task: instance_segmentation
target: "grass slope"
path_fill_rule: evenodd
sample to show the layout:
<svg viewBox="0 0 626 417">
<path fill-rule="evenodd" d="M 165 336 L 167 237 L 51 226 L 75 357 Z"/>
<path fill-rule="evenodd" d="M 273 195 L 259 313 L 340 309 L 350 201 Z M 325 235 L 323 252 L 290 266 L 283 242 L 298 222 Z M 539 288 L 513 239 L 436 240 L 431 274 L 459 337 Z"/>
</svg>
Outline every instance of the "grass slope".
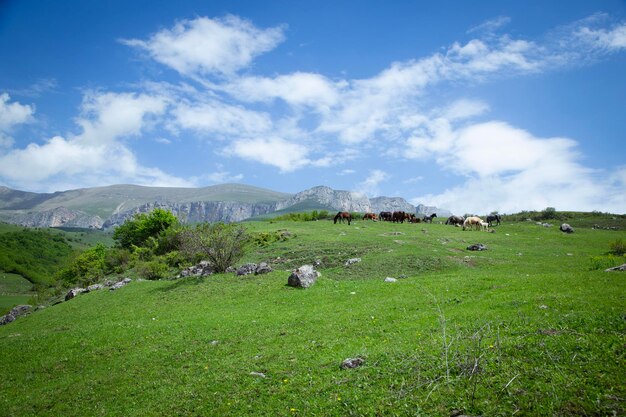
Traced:
<svg viewBox="0 0 626 417">
<path fill-rule="evenodd" d="M 3 359 L 0 375 L 0 416 L 114 415 L 137 416 L 156 415 L 296 415 L 319 416 L 375 415 L 451 415 L 456 409 L 471 415 L 499 416 L 518 415 L 625 415 L 626 285 L 624 274 L 590 270 L 589 258 L 606 252 L 610 243 L 625 233 L 581 228 L 571 235 L 530 223 L 502 224 L 493 235 L 438 224 L 426 225 L 355 222 L 352 226 L 320 222 L 256 222 L 247 224 L 255 232 L 289 231 L 295 237 L 251 251 L 245 261 L 270 261 L 276 270 L 268 275 L 239 277 L 230 274 L 166 281 L 133 282 L 120 290 L 93 292 L 43 310 L 0 328 L 0 349 Z M 307 291 L 285 287 L 290 268 L 318 260 L 322 276 Z M 357 355 L 366 359 L 359 369 L 341 370 L 340 361 Z M 486 252 L 469 252 L 464 248 L 477 241 L 489 246 Z M 362 262 L 345 268 L 345 259 L 361 256 Z M 386 276 L 403 277 L 394 283 L 382 282 Z"/>
</svg>

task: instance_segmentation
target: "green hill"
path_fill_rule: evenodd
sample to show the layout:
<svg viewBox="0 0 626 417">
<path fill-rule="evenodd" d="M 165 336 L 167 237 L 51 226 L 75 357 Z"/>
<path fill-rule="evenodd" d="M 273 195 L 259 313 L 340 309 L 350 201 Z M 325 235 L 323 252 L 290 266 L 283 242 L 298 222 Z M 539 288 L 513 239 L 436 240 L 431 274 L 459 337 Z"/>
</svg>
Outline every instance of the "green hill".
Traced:
<svg viewBox="0 0 626 417">
<path fill-rule="evenodd" d="M 626 281 L 622 272 L 609 273 L 597 268 L 594 258 L 623 263 L 623 258 L 606 256 L 612 242 L 625 238 L 623 219 L 614 220 L 617 231 L 578 227 L 574 218 L 575 233 L 568 234 L 527 221 L 503 223 L 494 233 L 467 231 L 441 224 L 396 224 L 362 221 L 335 225 L 330 221 L 306 222 L 252 222 L 245 225 L 253 232 L 289 231 L 293 238 L 250 250 L 244 262 L 269 262 L 275 271 L 266 275 L 238 277 L 232 274 L 174 280 L 133 282 L 118 291 L 96 291 L 42 310 L 0 328 L 0 349 L 5 359 L 0 370 L 0 415 L 13 416 L 173 415 L 266 416 L 484 415 L 565 416 L 626 414 L 626 370 Z M 290 269 L 316 261 L 322 275 L 310 289 L 298 290 L 285 286 Z M 340 369 L 343 359 L 361 357 L 365 363 L 357 369 Z M 488 250 L 473 253 L 465 247 L 480 241 Z M 345 260 L 357 257 L 362 261 L 346 267 Z M 385 277 L 397 277 L 397 282 L 384 282 Z"/>
</svg>

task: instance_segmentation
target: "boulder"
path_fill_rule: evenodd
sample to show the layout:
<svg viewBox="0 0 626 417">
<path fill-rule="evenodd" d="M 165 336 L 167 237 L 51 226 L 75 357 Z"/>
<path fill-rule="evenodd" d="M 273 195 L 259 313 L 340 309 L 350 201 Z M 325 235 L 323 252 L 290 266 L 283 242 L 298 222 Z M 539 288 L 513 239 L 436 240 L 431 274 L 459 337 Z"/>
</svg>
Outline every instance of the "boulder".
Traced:
<svg viewBox="0 0 626 417">
<path fill-rule="evenodd" d="M 256 275 L 263 274 L 267 273 L 272 272 L 272 268 L 265 262 L 260 262 L 262 263 L 259 263 L 255 271 L 255 273 Z"/>
<path fill-rule="evenodd" d="M 288 285 L 299 288 L 307 288 L 313 285 L 318 277 L 321 275 L 319 272 L 314 269 L 312 265 L 304 265 L 297 269 L 292 272 L 288 279 Z"/>
<path fill-rule="evenodd" d="M 101 284 L 94 284 L 87 287 L 87 292 L 89 292 L 99 290 L 104 288 L 105 287 Z"/>
<path fill-rule="evenodd" d="M 606 269 L 605 268 L 605 272 L 618 271 L 626 271 L 626 263 L 619 266 L 614 267 Z"/>
<path fill-rule="evenodd" d="M 474 244 L 467 247 L 466 249 L 472 251 L 480 251 L 487 250 L 487 248 L 484 244 L 478 243 L 476 244 Z"/>
<path fill-rule="evenodd" d="M 124 278 L 123 280 L 116 283 L 110 287 L 110 290 L 113 291 L 123 287 L 132 281 L 130 278 Z"/>
<path fill-rule="evenodd" d="M 574 230 L 569 224 L 565 223 L 564 223 L 560 226 L 560 230 L 565 233 L 573 233 L 574 231 Z"/>
<path fill-rule="evenodd" d="M 196 276 L 205 276 L 213 274 L 213 269 L 208 261 L 201 261 L 199 264 L 191 266 L 182 270 L 180 274 L 181 277 Z"/>
<path fill-rule="evenodd" d="M 23 315 L 27 313 L 32 307 L 31 305 L 18 305 L 12 309 L 5 315 L 0 317 L 0 325 L 5 325 L 12 322 L 18 317 Z"/>
<path fill-rule="evenodd" d="M 341 363 L 340 368 L 343 369 L 350 369 L 357 368 L 363 365 L 364 361 L 364 359 L 360 357 L 355 357 L 357 358 L 350 358 L 346 359 Z"/>
<path fill-rule="evenodd" d="M 257 264 L 255 263 L 248 263 L 243 265 L 236 270 L 236 275 L 240 276 L 245 275 L 253 274 L 255 273 L 257 268 Z"/>
<path fill-rule="evenodd" d="M 346 261 L 344 265 L 347 266 L 349 266 L 355 263 L 361 262 L 361 258 L 351 258 Z"/>
<path fill-rule="evenodd" d="M 396 282 L 397 282 L 397 279 L 392 277 L 386 277 L 384 281 L 385 282 L 391 283 Z"/>
<path fill-rule="evenodd" d="M 75 289 L 71 289 L 65 296 L 65 301 L 67 301 L 82 293 L 87 292 L 87 290 L 83 288 L 73 288 Z"/>
</svg>

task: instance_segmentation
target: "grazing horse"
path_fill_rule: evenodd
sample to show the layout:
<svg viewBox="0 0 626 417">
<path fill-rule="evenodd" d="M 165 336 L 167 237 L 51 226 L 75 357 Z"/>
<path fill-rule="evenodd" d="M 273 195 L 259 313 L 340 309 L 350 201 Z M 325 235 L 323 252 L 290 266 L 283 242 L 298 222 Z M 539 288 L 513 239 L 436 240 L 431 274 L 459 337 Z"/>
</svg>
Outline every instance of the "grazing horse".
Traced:
<svg viewBox="0 0 626 417">
<path fill-rule="evenodd" d="M 411 223 L 419 223 L 423 220 L 419 218 L 414 214 L 410 214 L 408 221 Z"/>
<path fill-rule="evenodd" d="M 497 214 L 492 214 L 494 215 L 488 215 L 486 219 L 490 227 L 493 226 L 492 224 L 495 220 L 496 224 L 496 225 L 500 225 L 501 220 L 501 216 Z"/>
<path fill-rule="evenodd" d="M 432 223 L 432 220 L 438 215 L 435 213 L 433 213 L 429 216 L 424 216 L 423 218 L 423 222 L 428 223 Z"/>
<path fill-rule="evenodd" d="M 407 213 L 406 213 L 403 211 L 394 211 L 392 215 L 392 222 L 395 223 L 399 222 L 400 223 L 404 223 L 405 218 Z"/>
<path fill-rule="evenodd" d="M 351 214 L 348 212 L 338 212 L 336 216 L 334 218 L 334 224 L 336 224 L 338 220 L 342 223 L 345 221 L 343 220 L 347 220 L 348 224 L 349 225 L 350 225 L 352 218 Z"/>
<path fill-rule="evenodd" d="M 453 215 L 448 218 L 445 223 L 446 225 L 450 224 L 451 225 L 462 225 L 465 219 L 465 218 L 461 216 L 457 216 Z"/>
<path fill-rule="evenodd" d="M 392 221 L 392 213 L 388 211 L 383 211 L 379 213 L 379 219 L 383 221 Z"/>
<path fill-rule="evenodd" d="M 466 230 L 467 227 L 473 227 L 477 230 L 480 230 L 482 226 L 483 220 L 476 216 L 470 216 L 465 219 L 463 223 L 463 230 Z"/>
<path fill-rule="evenodd" d="M 363 220 L 371 220 L 376 221 L 378 218 L 376 214 L 374 213 L 365 213 L 362 219 Z"/>
</svg>

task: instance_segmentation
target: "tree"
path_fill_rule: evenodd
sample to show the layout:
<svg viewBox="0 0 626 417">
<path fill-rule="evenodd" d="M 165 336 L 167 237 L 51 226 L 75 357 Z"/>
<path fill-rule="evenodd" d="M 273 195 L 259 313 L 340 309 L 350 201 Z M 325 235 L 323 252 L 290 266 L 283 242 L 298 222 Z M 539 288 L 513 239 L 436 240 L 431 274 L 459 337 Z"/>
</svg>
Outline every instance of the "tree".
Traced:
<svg viewBox="0 0 626 417">
<path fill-rule="evenodd" d="M 146 242 L 151 238 L 156 239 L 160 233 L 177 224 L 178 220 L 170 211 L 158 208 L 149 213 L 141 213 L 137 214 L 131 219 L 127 220 L 121 225 L 114 230 L 113 237 L 119 247 L 130 249 L 134 246 L 140 247 L 145 246 Z"/>
<path fill-rule="evenodd" d="M 208 261 L 215 272 L 223 272 L 243 257 L 246 245 L 249 240 L 249 236 L 244 228 L 239 225 L 219 223 L 212 224 L 205 223 L 197 225 L 195 229 L 188 229 L 182 231 L 180 251 L 190 260 L 195 262 L 203 259 Z"/>
</svg>

